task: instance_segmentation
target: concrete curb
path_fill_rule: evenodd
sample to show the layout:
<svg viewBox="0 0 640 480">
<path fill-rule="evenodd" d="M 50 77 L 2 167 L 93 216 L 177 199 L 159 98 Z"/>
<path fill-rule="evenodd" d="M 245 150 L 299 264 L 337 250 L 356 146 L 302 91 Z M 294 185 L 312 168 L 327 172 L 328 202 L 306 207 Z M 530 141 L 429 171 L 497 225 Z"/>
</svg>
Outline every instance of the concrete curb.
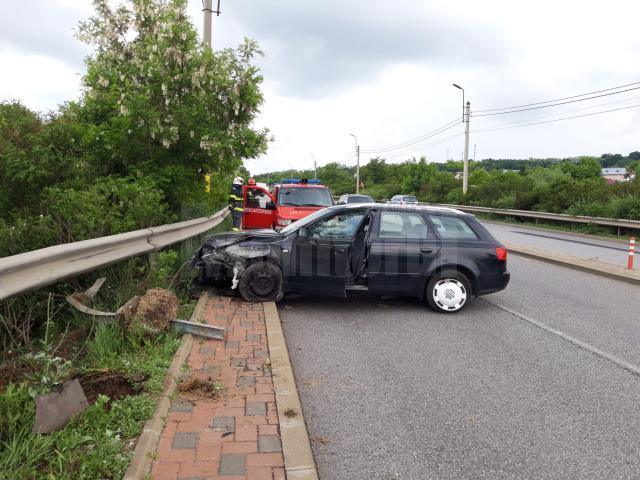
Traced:
<svg viewBox="0 0 640 480">
<path fill-rule="evenodd" d="M 153 459 L 153 455 L 157 448 L 171 403 L 171 398 L 174 394 L 177 386 L 177 380 L 184 364 L 190 353 L 194 337 L 190 334 L 184 334 L 180 345 L 174 356 L 166 376 L 166 386 L 152 418 L 147 421 L 137 443 L 132 460 L 122 480 L 142 480 L 146 478 Z M 208 295 L 205 291 L 200 297 L 191 317 L 191 321 L 196 321 L 201 316 L 208 301 Z"/>
<path fill-rule="evenodd" d="M 265 320 L 274 386 L 285 466 L 287 480 L 318 480 L 318 476 L 309 438 L 286 344 L 275 302 L 264 303 Z M 289 416 L 284 412 L 289 412 Z"/>
<path fill-rule="evenodd" d="M 635 284 L 640 284 L 640 272 L 636 270 L 628 270 L 608 263 L 562 254 L 555 252 L 522 245 L 510 242 L 503 242 L 509 252 L 570 268 L 577 270 L 583 271 L 610 278 Z"/>
</svg>

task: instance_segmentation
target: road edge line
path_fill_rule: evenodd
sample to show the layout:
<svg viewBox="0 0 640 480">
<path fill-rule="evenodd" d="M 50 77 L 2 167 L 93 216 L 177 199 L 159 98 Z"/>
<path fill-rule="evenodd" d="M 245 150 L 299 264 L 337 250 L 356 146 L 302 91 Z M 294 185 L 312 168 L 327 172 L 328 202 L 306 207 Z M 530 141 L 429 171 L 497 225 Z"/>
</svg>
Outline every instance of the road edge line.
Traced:
<svg viewBox="0 0 640 480">
<path fill-rule="evenodd" d="M 164 428 L 166 419 L 171 403 L 171 399 L 177 389 L 177 380 L 181 372 L 182 367 L 190 354 L 194 337 L 190 334 L 184 334 L 180 344 L 173 357 L 172 361 L 165 377 L 166 387 L 162 393 L 153 417 L 146 422 L 136 445 L 132 459 L 122 480 L 142 480 L 146 478 L 153 460 L 153 455 L 156 450 Z M 209 298 L 207 293 L 203 291 L 191 316 L 191 321 L 196 321 L 203 313 Z"/>
<path fill-rule="evenodd" d="M 288 480 L 318 480 L 318 475 L 309 437 L 288 351 L 277 308 L 274 302 L 268 302 L 263 304 L 272 375 L 276 400 L 286 475 Z M 294 411 L 298 415 L 290 416 L 285 415 L 287 411 Z"/>
<path fill-rule="evenodd" d="M 629 271 L 609 263 L 592 260 L 587 260 L 583 258 L 562 254 L 555 252 L 522 245 L 510 242 L 503 242 L 509 252 L 536 259 L 576 270 L 582 271 L 634 284 L 640 284 L 640 272 L 633 270 Z"/>
</svg>

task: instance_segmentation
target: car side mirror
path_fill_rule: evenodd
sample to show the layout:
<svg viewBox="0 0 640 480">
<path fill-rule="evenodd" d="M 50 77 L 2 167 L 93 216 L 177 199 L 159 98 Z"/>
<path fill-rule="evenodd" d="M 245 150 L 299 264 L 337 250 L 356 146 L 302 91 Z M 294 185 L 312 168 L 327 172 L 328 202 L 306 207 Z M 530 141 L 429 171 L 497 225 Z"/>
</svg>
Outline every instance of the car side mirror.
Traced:
<svg viewBox="0 0 640 480">
<path fill-rule="evenodd" d="M 301 237 L 307 237 L 307 233 L 308 234 L 307 228 L 300 228 L 298 231 L 298 236 Z"/>
<path fill-rule="evenodd" d="M 272 201 L 268 201 L 265 207 L 265 208 L 271 210 L 275 210 L 275 203 Z"/>
</svg>

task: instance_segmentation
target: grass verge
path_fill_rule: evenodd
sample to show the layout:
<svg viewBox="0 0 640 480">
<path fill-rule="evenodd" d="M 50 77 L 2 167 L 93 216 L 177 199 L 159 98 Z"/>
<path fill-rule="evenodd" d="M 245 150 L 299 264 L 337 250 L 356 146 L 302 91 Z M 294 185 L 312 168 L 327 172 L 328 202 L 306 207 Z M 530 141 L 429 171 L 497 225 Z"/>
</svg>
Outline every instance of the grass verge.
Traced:
<svg viewBox="0 0 640 480">
<path fill-rule="evenodd" d="M 163 389 L 167 369 L 180 342 L 180 336 L 170 331 L 151 338 L 141 332 L 128 330 L 119 325 L 92 322 L 64 303 L 64 296 L 74 290 L 83 290 L 99 276 L 107 276 L 107 282 L 96 301 L 95 308 L 113 311 L 127 299 L 150 288 L 161 287 L 174 291 L 180 300 L 179 318 L 189 318 L 197 302 L 190 298 L 191 273 L 187 263 L 199 241 L 190 242 L 148 257 L 139 257 L 59 286 L 45 297 L 43 291 L 6 302 L 0 307 L 0 326 L 9 334 L 9 327 L 25 333 L 19 343 L 5 344 L 0 365 L 0 480 L 61 479 L 121 479 L 132 457 L 136 440 L 144 424 L 155 412 L 158 395 Z M 90 404 L 89 408 L 69 422 L 63 429 L 48 435 L 32 434 L 35 412 L 35 396 L 52 391 L 53 386 L 71 378 L 79 378 Z M 226 221 L 209 234 L 228 228 Z M 36 306 L 25 310 L 26 304 Z"/>
</svg>

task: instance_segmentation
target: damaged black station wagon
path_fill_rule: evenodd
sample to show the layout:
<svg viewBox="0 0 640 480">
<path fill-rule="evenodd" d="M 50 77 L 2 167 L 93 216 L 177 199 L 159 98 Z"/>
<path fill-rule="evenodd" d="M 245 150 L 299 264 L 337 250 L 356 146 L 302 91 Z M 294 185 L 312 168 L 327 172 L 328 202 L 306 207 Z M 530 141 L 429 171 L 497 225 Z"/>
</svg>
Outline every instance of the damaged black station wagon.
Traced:
<svg viewBox="0 0 640 480">
<path fill-rule="evenodd" d="M 235 289 L 248 301 L 276 301 L 289 292 L 344 296 L 353 291 L 384 295 L 412 296 L 425 299 L 434 310 L 447 313 L 460 311 L 466 306 L 470 297 L 499 291 L 507 286 L 510 276 L 506 265 L 507 251 L 480 223 L 474 216 L 454 209 L 409 205 L 371 204 L 356 204 L 329 207 L 304 218 L 279 231 L 255 230 L 214 235 L 207 238 L 193 258 L 192 266 L 198 268 L 198 281 Z"/>
</svg>

